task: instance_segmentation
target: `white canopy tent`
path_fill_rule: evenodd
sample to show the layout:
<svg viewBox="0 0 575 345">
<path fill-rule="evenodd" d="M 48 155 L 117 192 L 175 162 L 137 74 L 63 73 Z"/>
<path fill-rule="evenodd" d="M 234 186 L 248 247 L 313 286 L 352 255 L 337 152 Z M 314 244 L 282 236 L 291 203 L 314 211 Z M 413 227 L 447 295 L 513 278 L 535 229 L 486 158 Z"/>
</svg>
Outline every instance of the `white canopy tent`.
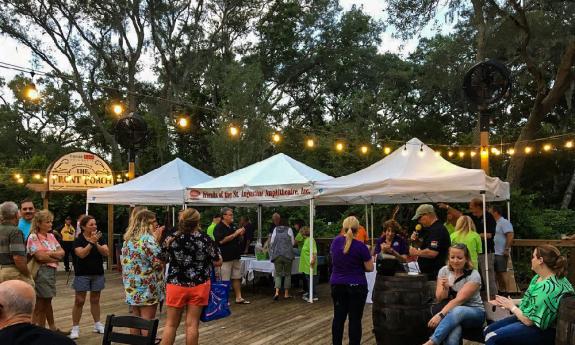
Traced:
<svg viewBox="0 0 575 345">
<path fill-rule="evenodd" d="M 351 174 L 330 180 L 316 183 L 316 203 L 324 205 L 329 204 L 392 204 L 405 203 L 444 202 L 466 202 L 475 197 L 480 197 L 484 192 L 487 201 L 504 201 L 509 199 L 510 193 L 509 184 L 497 178 L 487 176 L 483 170 L 463 168 L 451 163 L 440 156 L 417 138 L 413 138 L 385 158 L 366 168 Z"/>
<path fill-rule="evenodd" d="M 313 239 L 314 199 L 313 201 L 314 185 L 318 181 L 325 181 L 333 178 L 294 159 L 282 153 L 280 153 L 264 160 L 207 182 L 195 185 L 189 188 L 186 197 L 187 202 L 197 205 L 221 205 L 258 206 L 258 238 L 261 238 L 261 206 L 310 206 L 310 238 Z M 313 287 L 310 280 L 310 302 L 313 302 Z M 310 257 L 313 253 L 313 243 L 310 249 Z"/>
<path fill-rule="evenodd" d="M 326 181 L 334 178 L 293 159 L 283 153 L 279 153 L 262 161 L 206 182 L 190 186 L 186 195 L 186 201 L 195 205 L 222 205 L 255 206 L 263 205 L 268 206 L 280 205 L 285 206 L 303 206 L 308 204 L 313 197 L 314 185 L 317 181 Z"/>
<path fill-rule="evenodd" d="M 483 202 L 484 220 L 486 209 L 486 201 L 508 201 L 510 197 L 510 188 L 508 183 L 487 175 L 483 170 L 463 168 L 451 163 L 443 158 L 417 138 L 413 138 L 385 158 L 366 168 L 351 174 L 330 180 L 316 183 L 315 200 L 317 204 L 325 205 L 334 204 L 387 204 L 453 202 L 467 202 L 476 197 L 482 198 Z M 487 247 L 487 229 L 484 221 L 484 246 Z M 488 292 L 490 281 L 486 281 Z M 487 268 L 487 255 L 484 262 Z M 373 239 L 373 220 L 371 238 Z"/>
<path fill-rule="evenodd" d="M 168 163 L 139 177 L 125 183 L 105 188 L 88 190 L 87 195 L 87 204 L 92 203 L 122 205 L 183 205 L 185 202 L 185 197 L 186 187 L 214 179 L 212 177 L 193 167 L 181 159 L 177 158 Z"/>
</svg>

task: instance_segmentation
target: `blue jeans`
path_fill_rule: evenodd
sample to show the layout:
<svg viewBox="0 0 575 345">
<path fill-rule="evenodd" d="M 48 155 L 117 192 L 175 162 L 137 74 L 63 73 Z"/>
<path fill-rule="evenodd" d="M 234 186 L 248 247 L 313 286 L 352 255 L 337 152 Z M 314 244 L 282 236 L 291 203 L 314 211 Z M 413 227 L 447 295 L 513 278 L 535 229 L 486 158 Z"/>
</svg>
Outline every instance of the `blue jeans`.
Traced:
<svg viewBox="0 0 575 345">
<path fill-rule="evenodd" d="M 459 345 L 462 335 L 462 328 L 480 328 L 483 326 L 485 319 L 485 312 L 482 308 L 463 306 L 457 306 L 448 312 L 436 328 L 433 334 L 430 338 L 434 344 Z"/>
<path fill-rule="evenodd" d="M 512 316 L 493 323 L 484 329 L 484 333 L 486 340 L 485 345 L 553 345 L 555 342 L 555 328 L 550 328 L 543 330 L 534 325 L 530 326 L 525 325 L 514 316 Z"/>
</svg>

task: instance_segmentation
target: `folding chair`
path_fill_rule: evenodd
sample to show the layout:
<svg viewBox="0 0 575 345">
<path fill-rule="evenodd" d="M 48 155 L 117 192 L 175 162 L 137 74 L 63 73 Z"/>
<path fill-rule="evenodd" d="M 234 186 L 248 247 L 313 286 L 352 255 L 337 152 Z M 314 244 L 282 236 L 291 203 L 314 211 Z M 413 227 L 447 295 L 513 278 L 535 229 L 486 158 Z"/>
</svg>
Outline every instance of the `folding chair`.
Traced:
<svg viewBox="0 0 575 345">
<path fill-rule="evenodd" d="M 136 345 L 153 345 L 160 342 L 156 340 L 156 336 L 159 323 L 159 319 L 148 320 L 135 316 L 116 316 L 112 314 L 107 316 L 106 321 L 105 330 L 102 342 L 102 345 L 110 345 L 113 343 Z M 135 335 L 127 333 L 119 333 L 114 331 L 114 327 L 125 327 L 148 331 L 148 336 L 139 335 Z"/>
</svg>

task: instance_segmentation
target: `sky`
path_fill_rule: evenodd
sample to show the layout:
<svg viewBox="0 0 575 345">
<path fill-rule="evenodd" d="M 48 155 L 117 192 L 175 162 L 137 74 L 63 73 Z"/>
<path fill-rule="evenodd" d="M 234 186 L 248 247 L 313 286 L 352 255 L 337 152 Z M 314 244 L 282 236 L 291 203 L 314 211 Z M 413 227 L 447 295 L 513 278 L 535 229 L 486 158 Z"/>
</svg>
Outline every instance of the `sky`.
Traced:
<svg viewBox="0 0 575 345">
<path fill-rule="evenodd" d="M 31 51 L 7 36 L 0 35 L 0 62 L 3 62 L 25 67 L 34 67 L 39 70 L 48 71 L 47 66 L 33 66 L 33 61 Z M 382 34 L 382 42 L 380 49 L 380 53 L 389 52 L 405 56 L 414 51 L 418 43 L 418 39 L 416 38 L 406 41 L 398 39 L 392 37 L 393 29 L 389 29 Z M 384 10 L 386 5 L 386 0 L 340 0 L 340 4 L 345 11 L 351 9 L 353 5 L 363 8 L 364 12 L 376 19 L 385 19 L 385 14 Z M 19 72 L 2 68 L 0 68 L 0 75 L 5 81 L 9 81 Z M 144 81 L 155 81 L 155 76 L 148 67 L 137 78 Z M 153 58 L 149 55 L 143 62 L 144 66 L 151 66 Z M 422 36 L 426 37 L 435 34 L 432 30 L 427 29 L 423 31 Z M 0 93 L 5 97 L 11 98 L 11 95 L 7 94 L 7 88 L 0 89 Z M 445 25 L 442 31 L 446 32 L 450 30 L 450 26 Z"/>
</svg>

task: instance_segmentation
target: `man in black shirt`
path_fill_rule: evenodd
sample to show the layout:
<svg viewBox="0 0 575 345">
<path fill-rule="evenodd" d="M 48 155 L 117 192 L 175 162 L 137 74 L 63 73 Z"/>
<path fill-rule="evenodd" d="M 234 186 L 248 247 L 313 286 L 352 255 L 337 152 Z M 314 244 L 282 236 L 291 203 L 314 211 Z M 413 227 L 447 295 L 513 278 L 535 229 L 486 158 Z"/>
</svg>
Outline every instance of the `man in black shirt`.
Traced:
<svg viewBox="0 0 575 345">
<path fill-rule="evenodd" d="M 421 272 L 427 274 L 428 280 L 433 281 L 437 280 L 437 275 L 440 269 L 446 264 L 449 247 L 451 246 L 449 233 L 445 227 L 439 220 L 432 205 L 426 204 L 422 204 L 417 208 L 416 213 L 412 220 L 417 220 L 423 227 L 421 231 L 413 233 L 412 240 L 420 239 L 421 245 L 419 249 L 410 246 L 409 255 L 418 257 L 418 264 Z"/>
<path fill-rule="evenodd" d="M 485 221 L 487 235 L 484 234 L 484 218 L 483 201 L 479 198 L 473 198 L 469 204 L 469 212 L 461 214 L 469 216 L 473 221 L 477 232 L 482 239 L 482 254 L 478 254 L 479 271 L 482 277 L 483 282 L 482 286 L 486 287 L 487 275 L 489 275 L 489 294 L 481 297 L 489 296 L 489 299 L 494 299 L 497 292 L 497 288 L 495 276 L 494 261 L 494 240 L 497 224 L 492 214 L 488 212 L 485 212 Z M 453 209 L 450 205 L 441 203 L 438 207 L 461 212 Z M 485 265 L 485 253 L 487 253 L 488 266 L 488 274 Z M 487 250 L 485 250 L 485 239 L 487 239 Z"/>
<path fill-rule="evenodd" d="M 223 262 L 221 269 L 221 279 L 225 281 L 231 280 L 235 295 L 235 302 L 238 304 L 249 304 L 250 302 L 242 298 L 241 291 L 241 278 L 242 280 L 240 259 L 242 251 L 242 237 L 245 232 L 244 227 L 237 229 L 233 223 L 233 210 L 226 207 L 222 209 L 222 221 L 214 228 L 214 238 L 220 249 Z"/>
<path fill-rule="evenodd" d="M 16 280 L 10 280 L 0 283 L 0 342 L 4 345 L 74 345 L 74 341 L 62 335 L 53 332 L 45 328 L 31 324 L 31 320 L 35 299 L 35 292 L 32 286 L 22 281 Z"/>
</svg>

